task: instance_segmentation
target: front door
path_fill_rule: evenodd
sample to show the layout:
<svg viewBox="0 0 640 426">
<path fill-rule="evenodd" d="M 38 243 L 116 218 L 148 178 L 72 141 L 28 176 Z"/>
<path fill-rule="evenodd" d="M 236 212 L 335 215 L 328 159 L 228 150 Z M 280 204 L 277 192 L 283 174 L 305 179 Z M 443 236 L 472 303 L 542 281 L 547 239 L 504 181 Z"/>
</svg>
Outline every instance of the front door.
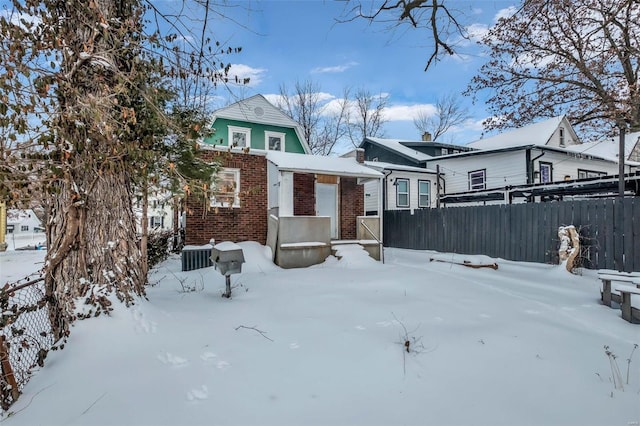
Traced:
<svg viewBox="0 0 640 426">
<path fill-rule="evenodd" d="M 331 239 L 338 239 L 338 185 L 336 184 L 316 183 L 315 189 L 316 195 L 316 216 L 329 216 L 331 223 Z"/>
</svg>

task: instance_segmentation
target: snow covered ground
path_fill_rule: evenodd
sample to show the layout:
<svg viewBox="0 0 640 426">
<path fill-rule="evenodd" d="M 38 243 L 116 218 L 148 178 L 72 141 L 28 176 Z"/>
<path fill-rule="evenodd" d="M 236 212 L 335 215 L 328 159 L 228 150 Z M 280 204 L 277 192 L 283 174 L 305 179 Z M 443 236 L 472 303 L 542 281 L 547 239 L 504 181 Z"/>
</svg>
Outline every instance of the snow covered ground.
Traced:
<svg viewBox="0 0 640 426">
<path fill-rule="evenodd" d="M 640 348 L 632 354 L 634 344 L 640 343 L 640 327 L 621 320 L 620 311 L 599 305 L 599 283 L 593 271 L 586 271 L 584 276 L 572 276 L 563 267 L 498 260 L 499 269 L 474 269 L 442 262 L 428 262 L 433 252 L 385 249 L 386 265 L 344 248 L 342 259 L 329 258 L 324 264 L 304 269 L 282 270 L 269 261 L 266 248 L 255 243 L 240 243 L 247 261 L 241 274 L 232 276 L 233 298 L 223 299 L 224 278 L 213 268 L 180 273 L 179 257 L 171 258 L 153 271 L 147 301 L 142 300 L 130 310 L 117 305 L 111 317 L 100 317 L 76 323 L 65 350 L 49 353 L 44 368 L 35 373 L 18 402 L 2 417 L 5 425 L 533 425 L 638 425 L 640 421 Z M 40 266 L 44 251 L 0 253 L 3 283 Z M 611 363 L 604 350 L 605 344 L 616 356 L 625 389 L 614 389 Z"/>
</svg>

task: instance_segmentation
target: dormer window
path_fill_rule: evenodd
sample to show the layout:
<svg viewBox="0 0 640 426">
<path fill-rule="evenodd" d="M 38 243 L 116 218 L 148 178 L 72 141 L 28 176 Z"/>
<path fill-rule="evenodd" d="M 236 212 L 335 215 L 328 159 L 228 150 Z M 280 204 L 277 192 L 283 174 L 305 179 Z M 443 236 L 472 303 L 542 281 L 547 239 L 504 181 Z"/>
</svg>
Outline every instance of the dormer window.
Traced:
<svg viewBox="0 0 640 426">
<path fill-rule="evenodd" d="M 279 151 L 284 151 L 285 143 L 285 134 L 283 133 L 273 132 L 269 131 L 265 131 L 265 143 L 266 149 L 270 150 Z"/>
<path fill-rule="evenodd" d="M 251 144 L 251 128 L 246 128 L 234 126 L 228 126 L 229 138 L 229 145 L 232 147 L 248 148 Z"/>
</svg>

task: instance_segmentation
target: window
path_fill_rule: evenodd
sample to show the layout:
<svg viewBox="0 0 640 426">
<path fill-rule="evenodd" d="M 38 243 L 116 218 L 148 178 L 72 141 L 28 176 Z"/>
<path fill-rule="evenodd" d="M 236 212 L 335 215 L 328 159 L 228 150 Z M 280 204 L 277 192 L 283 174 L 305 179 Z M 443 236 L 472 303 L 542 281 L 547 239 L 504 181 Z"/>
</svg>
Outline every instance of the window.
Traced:
<svg viewBox="0 0 640 426">
<path fill-rule="evenodd" d="M 237 147 L 250 147 L 251 135 L 251 129 L 233 126 L 228 126 L 229 140 L 230 146 Z"/>
<path fill-rule="evenodd" d="M 469 190 L 482 190 L 486 189 L 486 169 L 474 171 L 468 173 L 469 185 Z"/>
<path fill-rule="evenodd" d="M 240 185 L 240 169 L 225 168 L 225 169 L 220 170 L 214 178 L 214 182 L 212 188 L 211 206 L 216 207 L 240 207 L 239 191 Z"/>
<path fill-rule="evenodd" d="M 149 219 L 149 224 L 150 228 L 160 228 L 164 229 L 164 217 L 162 216 L 151 216 Z"/>
<path fill-rule="evenodd" d="M 21 231 L 29 231 L 29 226 L 27 225 L 21 225 Z"/>
<path fill-rule="evenodd" d="M 541 183 L 548 183 L 553 181 L 552 170 L 552 164 L 550 163 L 544 162 L 540 162 L 539 164 L 540 180 Z"/>
<path fill-rule="evenodd" d="M 14 231 L 14 225 L 12 224 L 8 224 L 6 227 L 6 233 L 9 234 L 13 233 Z"/>
<path fill-rule="evenodd" d="M 430 192 L 431 182 L 426 180 L 418 180 L 418 207 L 422 208 L 426 208 L 430 207 Z"/>
<path fill-rule="evenodd" d="M 396 179 L 395 183 L 396 187 L 396 203 L 397 207 L 409 207 L 409 179 Z"/>
<path fill-rule="evenodd" d="M 448 155 L 449 153 L 449 149 L 447 148 L 442 148 L 441 153 L 443 155 Z"/>
<path fill-rule="evenodd" d="M 606 176 L 606 172 L 595 171 L 582 169 L 578 169 L 578 179 L 595 178 L 595 177 Z"/>
<path fill-rule="evenodd" d="M 565 128 L 561 127 L 559 129 L 559 145 L 562 147 L 566 146 L 565 145 L 565 136 L 564 129 Z"/>
<path fill-rule="evenodd" d="M 271 150 L 280 151 L 284 151 L 285 143 L 285 133 L 279 133 L 275 132 L 265 131 L 265 145 L 266 149 Z"/>
</svg>

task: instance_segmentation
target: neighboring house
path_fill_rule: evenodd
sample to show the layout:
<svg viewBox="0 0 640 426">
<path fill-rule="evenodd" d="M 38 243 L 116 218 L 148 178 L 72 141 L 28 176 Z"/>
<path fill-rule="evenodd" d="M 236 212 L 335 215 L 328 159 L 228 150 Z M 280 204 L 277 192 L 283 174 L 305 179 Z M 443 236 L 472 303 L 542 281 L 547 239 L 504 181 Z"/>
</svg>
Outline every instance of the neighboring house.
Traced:
<svg viewBox="0 0 640 426">
<path fill-rule="evenodd" d="M 616 160 L 593 154 L 588 150 L 580 153 L 580 143 L 566 117 L 560 116 L 468 144 L 477 150 L 428 160 L 425 164 L 431 168 L 439 168 L 444 175 L 446 183 L 444 201 L 448 203 L 489 202 L 498 203 L 513 202 L 509 187 L 540 184 L 549 184 L 618 174 L 618 165 Z M 627 172 L 635 169 L 634 164 L 628 164 L 625 169 Z M 529 197 L 521 197 L 520 201 L 534 201 Z"/>
<path fill-rule="evenodd" d="M 614 136 L 597 141 L 568 147 L 569 150 L 585 154 L 594 155 L 617 162 L 619 157 L 619 136 Z M 625 134 L 625 162 L 640 163 L 640 132 Z"/>
<path fill-rule="evenodd" d="M 465 146 L 440 143 L 428 140 L 416 141 L 410 141 L 406 140 L 370 137 L 365 137 L 359 147 L 365 150 L 365 161 L 376 161 L 384 163 L 399 164 L 416 167 L 425 167 L 425 162 L 433 157 L 437 156 L 446 155 L 473 150 Z"/>
<path fill-rule="evenodd" d="M 433 208 L 438 206 L 438 194 L 444 190 L 444 184 L 443 175 L 439 175 L 435 168 L 426 169 L 427 162 L 436 157 L 470 151 L 469 147 L 430 141 L 430 135 L 424 134 L 422 141 L 413 141 L 394 139 L 366 137 L 358 147 L 364 151 L 365 164 L 375 170 L 379 171 L 384 174 L 382 197 L 383 210 L 413 210 L 423 208 Z M 365 186 L 365 209 L 368 215 L 374 215 L 378 214 L 379 191 L 376 185 L 368 182 Z M 355 151 L 351 151 L 343 156 L 355 156 Z M 440 188 L 438 188 L 438 175 L 440 179 Z"/>
<path fill-rule="evenodd" d="M 369 182 L 365 184 L 365 210 L 367 215 L 379 215 L 380 205 L 383 210 L 411 210 L 437 207 L 438 181 L 438 173 L 434 170 L 374 161 L 366 161 L 365 165 L 382 173 L 384 177 L 382 187 L 382 200 L 379 200 L 380 189 L 376 182 Z M 442 186 L 442 175 L 440 177 Z"/>
<path fill-rule="evenodd" d="M 382 174 L 360 164 L 354 159 L 309 155 L 310 150 L 299 125 L 259 94 L 214 112 L 212 125 L 216 133 L 201 143 L 201 156 L 206 160 L 219 162 L 223 168 L 214 179 L 210 205 L 189 197 L 185 203 L 185 242 L 189 245 L 202 245 L 214 241 L 256 241 L 270 246 L 275 262 L 284 267 L 306 266 L 324 261 L 336 240 L 369 240 L 363 229 L 371 229 L 380 241 L 382 231 L 378 220 L 366 219 L 367 227 L 363 228 L 364 204 L 364 183 L 369 180 L 380 181 Z"/>
<path fill-rule="evenodd" d="M 34 246 L 44 245 L 46 241 L 45 229 L 39 218 L 36 215 L 33 210 L 8 209 L 6 215 L 6 230 L 5 241 L 9 246 L 9 248 L 19 248 L 27 246 Z"/>
<path fill-rule="evenodd" d="M 174 230 L 173 196 L 168 192 L 161 190 L 151 192 L 148 199 L 147 222 L 149 232 L 160 231 L 170 231 Z M 134 202 L 134 211 L 136 219 L 137 230 L 141 233 L 142 205 L 142 200 L 138 196 Z"/>
<path fill-rule="evenodd" d="M 40 220 L 32 210 L 9 209 L 7 212 L 7 226 L 6 230 L 7 234 L 12 234 L 16 236 L 32 235 L 34 233 L 44 233 L 44 228 Z"/>
</svg>

